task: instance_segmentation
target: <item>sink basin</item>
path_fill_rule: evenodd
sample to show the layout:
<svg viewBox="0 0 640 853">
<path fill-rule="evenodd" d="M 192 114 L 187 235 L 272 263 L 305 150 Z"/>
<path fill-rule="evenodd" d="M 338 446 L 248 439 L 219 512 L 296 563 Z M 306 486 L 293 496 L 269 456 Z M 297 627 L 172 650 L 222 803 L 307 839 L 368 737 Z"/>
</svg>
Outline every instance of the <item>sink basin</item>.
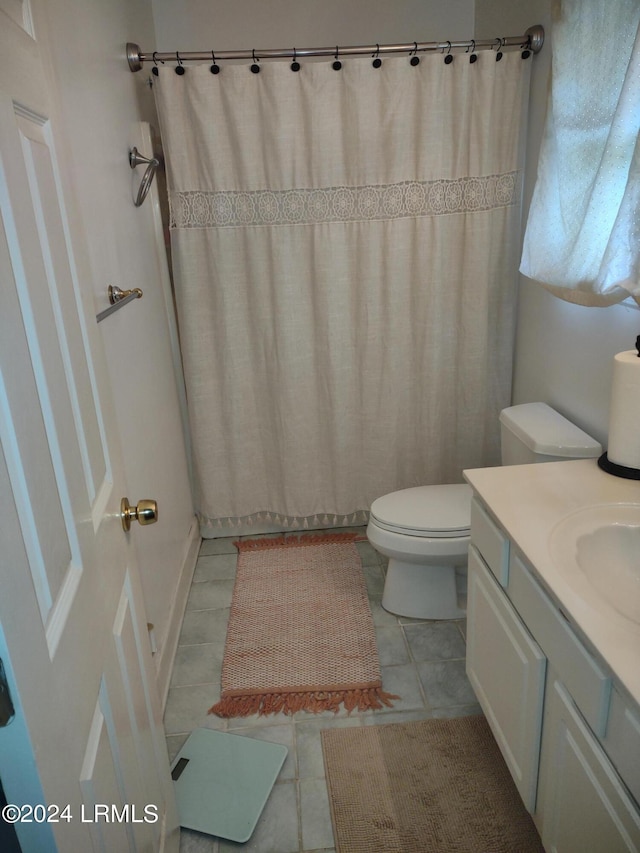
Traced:
<svg viewBox="0 0 640 853">
<path fill-rule="evenodd" d="M 611 610 L 640 629 L 640 504 L 606 504 L 586 508 L 562 519 L 552 531 L 549 544 L 552 558 L 558 570 L 574 591 L 600 611 L 612 615 Z"/>
</svg>

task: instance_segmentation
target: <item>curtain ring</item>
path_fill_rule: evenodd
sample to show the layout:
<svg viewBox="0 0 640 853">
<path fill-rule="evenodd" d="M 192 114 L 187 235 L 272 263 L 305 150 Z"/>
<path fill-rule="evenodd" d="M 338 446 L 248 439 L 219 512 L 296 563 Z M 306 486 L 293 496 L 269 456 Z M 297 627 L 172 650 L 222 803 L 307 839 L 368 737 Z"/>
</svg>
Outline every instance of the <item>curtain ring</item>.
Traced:
<svg viewBox="0 0 640 853">
<path fill-rule="evenodd" d="M 215 75 L 219 73 L 221 68 L 217 65 L 214 52 L 212 49 L 211 53 L 212 57 L 212 64 L 210 67 L 210 72 Z"/>
<path fill-rule="evenodd" d="M 253 62 L 250 67 L 251 73 L 258 74 L 260 71 L 260 67 L 257 63 L 259 62 L 259 57 L 256 57 L 255 53 L 255 49 L 252 49 L 252 56 Z"/>
<path fill-rule="evenodd" d="M 297 56 L 296 49 L 294 46 L 293 51 L 293 61 L 290 66 L 292 71 L 297 72 L 300 70 L 300 63 L 297 62 Z"/>
<path fill-rule="evenodd" d="M 156 57 L 158 52 L 158 51 L 154 51 L 152 57 L 154 63 L 154 67 L 152 69 L 152 73 L 155 77 L 159 75 L 158 67 L 157 69 L 158 61 Z M 160 60 L 162 64 L 164 64 L 164 60 Z"/>
<path fill-rule="evenodd" d="M 332 65 L 333 70 L 339 70 L 342 68 L 342 64 L 338 57 L 339 57 L 339 46 L 336 46 L 335 59 Z"/>
<path fill-rule="evenodd" d="M 175 69 L 175 73 L 181 76 L 185 74 L 185 68 L 183 67 L 181 58 L 179 57 L 179 53 L 180 52 L 176 51 L 176 60 L 178 63 L 177 67 Z"/>
<path fill-rule="evenodd" d="M 496 62 L 500 61 L 503 57 L 503 53 L 501 49 L 504 45 L 505 39 L 503 38 L 496 38 L 497 43 Z"/>
<path fill-rule="evenodd" d="M 382 60 L 379 57 L 380 47 L 378 43 L 376 43 L 376 53 L 372 56 L 374 56 L 372 64 L 373 68 L 380 68 L 382 64 Z"/>
<path fill-rule="evenodd" d="M 446 55 L 444 60 L 445 64 L 450 64 L 452 63 L 454 58 L 451 54 L 451 52 L 452 46 L 451 41 L 447 41 L 448 49 L 447 55 Z"/>
<path fill-rule="evenodd" d="M 476 43 L 474 39 L 472 39 L 472 51 L 469 60 L 471 64 L 475 63 L 477 60 L 477 55 L 475 52 L 476 47 Z"/>
<path fill-rule="evenodd" d="M 417 55 L 417 42 L 414 41 L 414 48 L 412 52 L 411 50 L 410 56 L 411 56 L 410 60 L 410 64 L 415 67 L 420 63 L 420 59 Z"/>
</svg>

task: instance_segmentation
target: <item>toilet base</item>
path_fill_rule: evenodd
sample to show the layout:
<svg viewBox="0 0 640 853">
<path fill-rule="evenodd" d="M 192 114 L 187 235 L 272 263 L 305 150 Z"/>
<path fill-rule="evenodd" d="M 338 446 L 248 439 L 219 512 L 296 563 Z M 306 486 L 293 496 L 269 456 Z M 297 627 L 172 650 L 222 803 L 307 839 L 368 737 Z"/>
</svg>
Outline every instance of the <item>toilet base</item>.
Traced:
<svg viewBox="0 0 640 853">
<path fill-rule="evenodd" d="M 447 620 L 464 618 L 467 612 L 458 606 L 457 599 L 456 576 L 455 566 L 429 565 L 404 562 L 390 557 L 388 566 L 382 601 L 383 608 L 396 615 L 411 618 L 437 620 Z"/>
</svg>

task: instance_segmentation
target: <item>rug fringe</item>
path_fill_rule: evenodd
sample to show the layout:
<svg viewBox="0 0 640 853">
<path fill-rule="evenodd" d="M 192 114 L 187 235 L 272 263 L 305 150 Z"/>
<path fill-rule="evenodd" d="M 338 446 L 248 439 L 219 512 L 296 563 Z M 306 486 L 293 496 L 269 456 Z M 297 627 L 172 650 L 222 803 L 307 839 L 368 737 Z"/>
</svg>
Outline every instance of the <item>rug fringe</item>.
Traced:
<svg viewBox="0 0 640 853">
<path fill-rule="evenodd" d="M 329 710 L 337 713 L 343 704 L 348 713 L 382 709 L 383 706 L 392 707 L 392 700 L 398 700 L 399 696 L 386 692 L 380 687 L 355 690 L 272 693 L 224 697 L 209 709 L 208 713 L 227 718 L 280 713 L 291 715 L 299 711 L 318 713 Z"/>
<path fill-rule="evenodd" d="M 296 547 L 309 545 L 353 542 L 362 538 L 358 533 L 350 532 L 339 532 L 330 534 L 316 533 L 302 534 L 298 536 L 278 536 L 270 538 L 248 539 L 237 540 L 233 543 L 239 551 L 253 551 L 273 549 L 287 547 Z"/>
</svg>

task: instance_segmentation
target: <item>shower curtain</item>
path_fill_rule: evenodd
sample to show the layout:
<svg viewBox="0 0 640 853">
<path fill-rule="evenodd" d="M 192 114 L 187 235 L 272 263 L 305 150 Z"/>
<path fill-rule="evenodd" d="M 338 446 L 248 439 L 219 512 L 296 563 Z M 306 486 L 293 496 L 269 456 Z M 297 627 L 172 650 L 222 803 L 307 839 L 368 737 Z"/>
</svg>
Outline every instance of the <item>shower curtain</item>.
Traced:
<svg viewBox="0 0 640 853">
<path fill-rule="evenodd" d="M 363 523 L 372 500 L 386 492 L 420 484 L 460 481 L 462 469 L 499 462 L 497 414 L 509 402 L 519 233 L 523 117 L 526 111 L 530 62 L 516 53 L 485 51 L 473 61 L 463 52 L 446 64 L 441 54 L 424 56 L 416 66 L 406 57 L 388 58 L 376 69 L 370 59 L 343 59 L 340 71 L 329 62 L 306 62 L 296 74 L 283 62 L 264 63 L 257 74 L 244 65 L 226 65 L 215 75 L 207 65 L 190 67 L 181 76 L 165 66 L 154 80 L 168 175 L 173 266 L 193 447 L 197 512 L 204 537 L 269 524 L 286 529 Z"/>
</svg>

